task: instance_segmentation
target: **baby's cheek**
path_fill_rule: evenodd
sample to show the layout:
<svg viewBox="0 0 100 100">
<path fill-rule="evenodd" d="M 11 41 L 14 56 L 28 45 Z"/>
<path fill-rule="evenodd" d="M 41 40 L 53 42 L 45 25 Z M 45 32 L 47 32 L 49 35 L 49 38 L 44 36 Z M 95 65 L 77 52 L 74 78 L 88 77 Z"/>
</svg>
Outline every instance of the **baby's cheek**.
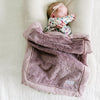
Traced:
<svg viewBox="0 0 100 100">
<path fill-rule="evenodd" d="M 63 12 L 62 14 L 61 12 L 56 15 L 59 17 L 63 17 Z"/>
</svg>

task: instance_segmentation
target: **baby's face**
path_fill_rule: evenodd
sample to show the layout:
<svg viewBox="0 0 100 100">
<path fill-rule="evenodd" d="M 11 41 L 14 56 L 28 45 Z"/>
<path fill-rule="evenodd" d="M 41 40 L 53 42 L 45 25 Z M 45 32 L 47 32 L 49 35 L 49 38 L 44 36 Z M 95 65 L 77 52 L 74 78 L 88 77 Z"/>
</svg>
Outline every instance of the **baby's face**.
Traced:
<svg viewBox="0 0 100 100">
<path fill-rule="evenodd" d="M 54 13 L 54 17 L 58 18 L 67 16 L 67 7 L 65 5 L 61 5 Z"/>
</svg>

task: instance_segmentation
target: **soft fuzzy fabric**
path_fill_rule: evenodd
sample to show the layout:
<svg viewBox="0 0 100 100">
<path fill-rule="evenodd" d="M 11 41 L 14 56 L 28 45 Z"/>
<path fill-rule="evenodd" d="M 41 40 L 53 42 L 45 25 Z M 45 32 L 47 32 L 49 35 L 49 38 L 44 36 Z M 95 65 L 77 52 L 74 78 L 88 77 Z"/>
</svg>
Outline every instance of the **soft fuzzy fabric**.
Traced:
<svg viewBox="0 0 100 100">
<path fill-rule="evenodd" d="M 22 84 L 28 85 L 29 86 L 35 89 L 40 90 L 47 92 L 56 94 L 60 94 L 74 96 L 80 96 L 83 94 L 84 88 L 87 84 L 89 75 L 89 68 L 87 64 L 87 54 L 92 52 L 91 49 L 90 45 L 90 41 L 88 35 L 82 34 L 72 34 L 68 37 L 59 32 L 49 32 L 43 33 L 43 29 L 40 23 L 34 23 L 27 28 L 23 35 L 27 40 L 28 44 L 27 45 L 27 49 L 24 58 L 22 69 Z"/>
</svg>

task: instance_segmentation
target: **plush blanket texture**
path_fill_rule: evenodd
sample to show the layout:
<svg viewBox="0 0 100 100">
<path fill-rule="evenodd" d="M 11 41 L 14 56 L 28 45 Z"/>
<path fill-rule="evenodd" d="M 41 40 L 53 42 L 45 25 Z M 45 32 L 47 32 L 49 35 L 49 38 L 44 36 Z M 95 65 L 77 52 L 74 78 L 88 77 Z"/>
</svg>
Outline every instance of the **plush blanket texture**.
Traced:
<svg viewBox="0 0 100 100">
<path fill-rule="evenodd" d="M 43 33 L 43 29 L 41 24 L 39 23 L 34 23 L 30 25 L 23 34 L 23 35 L 27 41 L 27 47 L 24 58 L 23 62 L 22 71 L 22 84 L 28 85 L 29 86 L 35 89 L 43 91 L 50 93 L 56 94 L 60 94 L 74 96 L 81 96 L 83 93 L 88 81 L 89 75 L 89 67 L 87 64 L 87 54 L 92 53 L 90 43 L 89 36 L 85 34 L 71 34 L 70 36 L 66 36 L 59 32 L 49 32 Z"/>
</svg>

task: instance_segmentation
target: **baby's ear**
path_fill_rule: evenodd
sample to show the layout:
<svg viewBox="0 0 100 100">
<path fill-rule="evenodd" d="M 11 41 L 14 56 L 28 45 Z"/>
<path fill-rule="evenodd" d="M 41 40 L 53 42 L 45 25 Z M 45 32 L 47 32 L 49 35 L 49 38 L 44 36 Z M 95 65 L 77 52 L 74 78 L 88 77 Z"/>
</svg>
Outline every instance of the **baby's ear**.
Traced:
<svg viewBox="0 0 100 100">
<path fill-rule="evenodd" d="M 54 14 L 51 14 L 51 17 L 54 18 L 55 17 Z"/>
</svg>

